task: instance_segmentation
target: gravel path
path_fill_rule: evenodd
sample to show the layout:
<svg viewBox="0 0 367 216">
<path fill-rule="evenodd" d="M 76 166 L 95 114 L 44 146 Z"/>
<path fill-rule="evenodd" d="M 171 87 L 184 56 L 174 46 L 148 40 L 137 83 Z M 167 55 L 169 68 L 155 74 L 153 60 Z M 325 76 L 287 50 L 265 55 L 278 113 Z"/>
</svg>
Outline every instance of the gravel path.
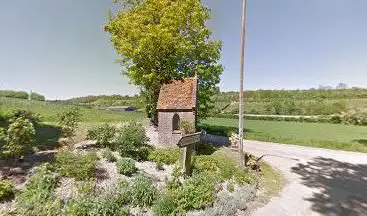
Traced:
<svg viewBox="0 0 367 216">
<path fill-rule="evenodd" d="M 266 216 L 270 215 L 275 216 L 307 216 L 326 215 L 331 216 L 342 215 L 344 216 L 367 215 L 367 154 L 313 148 L 290 145 L 278 144 L 245 140 L 245 150 L 257 156 L 261 156 L 265 155 L 263 159 L 268 162 L 274 167 L 279 169 L 284 175 L 288 182 L 279 197 L 273 197 L 269 203 L 253 212 L 253 216 Z"/>
</svg>

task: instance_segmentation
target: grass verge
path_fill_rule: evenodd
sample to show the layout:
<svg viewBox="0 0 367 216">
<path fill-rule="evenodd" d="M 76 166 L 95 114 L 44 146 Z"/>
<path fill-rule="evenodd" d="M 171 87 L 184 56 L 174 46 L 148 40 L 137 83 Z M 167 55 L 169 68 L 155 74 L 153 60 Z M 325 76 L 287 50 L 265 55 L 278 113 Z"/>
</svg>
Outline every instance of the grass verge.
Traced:
<svg viewBox="0 0 367 216">
<path fill-rule="evenodd" d="M 245 137 L 248 139 L 273 142 L 306 146 L 350 151 L 367 152 L 367 128 L 362 126 L 320 123 L 294 122 L 262 121 L 258 120 L 245 120 Z M 202 123 L 202 127 L 210 133 L 223 136 L 228 136 L 233 131 L 237 131 L 238 120 L 234 119 L 210 118 Z"/>
</svg>

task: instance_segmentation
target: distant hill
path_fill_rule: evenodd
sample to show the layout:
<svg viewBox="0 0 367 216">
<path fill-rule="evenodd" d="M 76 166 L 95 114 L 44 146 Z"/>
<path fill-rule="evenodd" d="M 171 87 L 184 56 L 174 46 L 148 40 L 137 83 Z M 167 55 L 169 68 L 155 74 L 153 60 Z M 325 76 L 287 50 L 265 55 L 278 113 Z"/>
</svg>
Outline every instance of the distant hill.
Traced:
<svg viewBox="0 0 367 216">
<path fill-rule="evenodd" d="M 250 114 L 273 115 L 330 115 L 349 111 L 347 110 L 358 109 L 362 110 L 367 109 L 367 89 L 355 88 L 350 89 L 336 89 L 324 90 L 320 89 L 300 90 L 261 90 L 245 91 L 244 95 L 245 101 L 245 113 Z M 73 105 L 81 105 L 91 107 L 123 107 L 132 106 L 142 110 L 145 106 L 142 96 L 100 95 L 98 96 L 91 96 L 71 98 L 72 99 L 51 102 Z M 238 114 L 238 92 L 220 92 L 218 91 L 213 98 L 214 100 L 214 109 L 211 114 L 213 116 L 220 114 Z"/>
<path fill-rule="evenodd" d="M 113 111 L 101 110 L 96 108 L 92 108 L 81 106 L 43 101 L 28 100 L 13 98 L 0 97 L 0 121 L 3 119 L 7 119 L 14 111 L 22 109 L 30 111 L 40 115 L 41 121 L 48 122 L 56 122 L 57 120 L 58 114 L 64 111 L 75 107 L 79 108 L 82 115 L 80 119 L 84 122 L 117 122 L 129 120 L 143 119 L 145 117 L 144 113 L 140 112 L 130 112 L 126 113 Z"/>
<path fill-rule="evenodd" d="M 61 100 L 51 101 L 49 102 L 75 105 L 79 105 L 95 107 L 101 107 L 132 106 L 140 109 L 144 107 L 144 105 L 141 97 L 136 95 L 137 96 L 132 96 L 110 95 L 101 95 L 95 96 L 91 95 L 89 96 L 81 97 L 77 97 L 65 100 Z"/>
</svg>

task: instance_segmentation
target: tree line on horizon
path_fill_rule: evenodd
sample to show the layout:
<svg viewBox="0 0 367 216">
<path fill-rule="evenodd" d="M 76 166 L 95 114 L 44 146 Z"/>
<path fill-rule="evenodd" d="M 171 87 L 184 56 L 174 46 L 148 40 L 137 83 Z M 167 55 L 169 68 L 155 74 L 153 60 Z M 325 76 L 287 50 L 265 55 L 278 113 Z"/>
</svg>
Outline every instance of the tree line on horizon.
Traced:
<svg viewBox="0 0 367 216">
<path fill-rule="evenodd" d="M 28 93 L 24 91 L 20 91 L 6 90 L 0 90 L 0 97 L 16 98 L 21 99 L 29 99 L 39 101 L 45 101 L 45 96 L 42 95 L 38 93 L 34 92 Z"/>
</svg>

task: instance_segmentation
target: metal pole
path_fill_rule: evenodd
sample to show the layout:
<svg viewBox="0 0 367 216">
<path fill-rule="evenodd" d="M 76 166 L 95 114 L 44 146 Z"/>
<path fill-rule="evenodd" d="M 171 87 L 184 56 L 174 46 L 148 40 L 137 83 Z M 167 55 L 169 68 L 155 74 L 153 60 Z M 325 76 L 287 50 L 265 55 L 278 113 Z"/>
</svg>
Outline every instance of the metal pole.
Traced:
<svg viewBox="0 0 367 216">
<path fill-rule="evenodd" d="M 239 103 L 239 148 L 240 164 L 242 168 L 245 168 L 245 157 L 243 149 L 243 141 L 244 137 L 243 132 L 244 127 L 243 110 L 243 93 L 244 73 L 244 64 L 245 46 L 245 42 L 246 12 L 246 8 L 247 4 L 246 0 L 243 0 L 242 19 L 242 26 L 241 47 L 241 57 L 240 78 L 240 82 Z"/>
</svg>

